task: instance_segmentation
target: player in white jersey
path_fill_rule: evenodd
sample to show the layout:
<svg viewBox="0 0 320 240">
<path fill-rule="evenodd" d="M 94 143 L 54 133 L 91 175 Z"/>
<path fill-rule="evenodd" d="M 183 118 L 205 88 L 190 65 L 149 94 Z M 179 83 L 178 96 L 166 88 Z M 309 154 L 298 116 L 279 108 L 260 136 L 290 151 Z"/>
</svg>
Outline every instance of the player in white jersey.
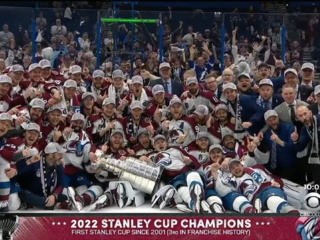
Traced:
<svg viewBox="0 0 320 240">
<path fill-rule="evenodd" d="M 171 183 L 173 187 L 177 190 L 182 199 L 194 213 L 206 213 L 211 212 L 205 200 L 204 202 L 204 195 L 205 179 L 195 170 L 199 169 L 200 165 L 195 157 L 187 153 L 183 148 L 179 147 L 172 147 L 168 148 L 168 143 L 166 139 L 163 135 L 158 135 L 154 137 L 153 144 L 155 151 L 152 152 L 144 156 L 140 157 L 140 160 L 146 161 L 152 164 L 164 167 L 164 173 L 166 177 L 165 181 Z"/>
<path fill-rule="evenodd" d="M 245 196 L 250 202 L 255 204 L 256 209 L 257 205 L 256 202 L 260 202 L 258 211 L 269 210 L 274 213 L 295 213 L 293 214 L 300 213 L 286 201 L 286 195 L 282 189 L 283 183 L 281 179 L 271 175 L 262 165 L 256 165 L 251 168 L 245 167 L 241 164 L 240 160 L 236 159 L 231 159 L 228 164 L 230 173 L 232 174 L 232 178 L 230 178 L 228 182 L 228 186 L 235 191 L 239 192 Z M 217 162 L 211 167 L 211 171 L 213 178 L 216 182 L 216 189 L 218 192 L 225 187 L 226 183 L 223 183 L 223 178 L 219 177 L 218 170 L 220 166 Z"/>
<path fill-rule="evenodd" d="M 206 189 L 206 199 L 210 207 L 213 212 L 217 212 L 219 209 L 219 203 L 223 205 L 226 210 L 239 212 L 240 213 L 254 213 L 255 209 L 243 195 L 238 192 L 232 190 L 227 184 L 222 187 L 214 181 L 213 176 L 211 169 L 214 163 L 220 164 L 220 168 L 217 171 L 219 178 L 223 184 L 228 182 L 231 176 L 231 175 L 226 164 L 230 158 L 225 158 L 221 145 L 215 144 L 209 147 L 209 153 L 211 164 L 206 166 L 204 170 L 208 180 L 208 183 Z"/>
<path fill-rule="evenodd" d="M 66 128 L 63 133 L 63 137 L 64 137 L 66 141 L 63 146 L 67 151 L 63 157 L 65 164 L 64 194 L 68 195 L 73 205 L 73 207 L 80 211 L 85 205 L 89 205 L 95 201 L 103 192 L 102 188 L 98 186 L 92 186 L 84 169 L 83 165 L 89 162 L 95 162 L 97 159 L 95 153 L 95 146 L 91 142 L 88 136 L 84 130 L 82 130 L 85 123 L 85 117 L 81 114 L 77 113 L 72 116 L 70 128 Z M 79 198 L 76 202 L 76 197 Z"/>
</svg>

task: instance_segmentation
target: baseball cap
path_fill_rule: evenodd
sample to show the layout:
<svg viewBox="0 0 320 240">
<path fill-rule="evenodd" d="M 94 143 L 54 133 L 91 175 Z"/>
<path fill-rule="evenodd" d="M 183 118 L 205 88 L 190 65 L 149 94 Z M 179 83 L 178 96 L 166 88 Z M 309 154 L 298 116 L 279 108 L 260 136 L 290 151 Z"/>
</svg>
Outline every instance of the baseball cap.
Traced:
<svg viewBox="0 0 320 240">
<path fill-rule="evenodd" d="M 233 83 L 227 83 L 223 85 L 223 91 L 227 90 L 228 89 L 237 90 L 237 88 L 235 84 Z"/>
<path fill-rule="evenodd" d="M 34 100 L 33 98 L 29 104 L 30 107 L 33 108 L 41 108 L 43 111 L 45 108 L 45 103 L 42 99 L 38 98 L 34 98 Z"/>
<path fill-rule="evenodd" d="M 73 80 L 69 79 L 70 80 L 65 81 L 63 87 L 68 88 L 77 88 L 77 82 Z"/>
<path fill-rule="evenodd" d="M 91 92 L 86 92 L 82 94 L 82 100 L 83 100 L 88 97 L 91 97 L 95 99 L 95 97 L 93 93 Z"/>
<path fill-rule="evenodd" d="M 143 134 L 150 135 L 150 132 L 145 128 L 141 128 L 138 130 L 137 137 L 138 137 Z"/>
<path fill-rule="evenodd" d="M 251 76 L 247 73 L 240 73 L 237 78 L 238 80 L 243 77 L 247 78 L 251 80 Z"/>
<path fill-rule="evenodd" d="M 24 68 L 20 65 L 18 64 L 14 64 L 16 65 L 12 65 L 9 70 L 9 72 L 24 72 Z"/>
<path fill-rule="evenodd" d="M 220 149 L 222 152 L 222 146 L 219 144 L 214 144 L 209 147 L 209 152 L 210 152 L 214 149 Z"/>
<path fill-rule="evenodd" d="M 135 83 L 142 85 L 143 85 L 143 80 L 141 76 L 135 76 L 131 78 L 131 80 L 132 84 L 137 84 Z"/>
<path fill-rule="evenodd" d="M 159 140 L 165 140 L 166 142 L 166 139 L 164 135 L 159 134 L 157 135 L 153 138 L 153 145 Z"/>
<path fill-rule="evenodd" d="M 72 116 L 71 121 L 80 121 L 78 120 L 85 122 L 85 118 L 83 114 L 79 113 L 74 113 Z"/>
<path fill-rule="evenodd" d="M 53 111 L 58 110 L 62 113 L 63 111 L 58 105 L 54 105 L 52 106 L 47 109 L 47 113 L 49 113 Z"/>
<path fill-rule="evenodd" d="M 239 159 L 235 158 L 233 159 L 232 159 L 228 162 L 228 166 L 230 169 L 230 166 L 234 163 L 241 163 L 241 161 Z"/>
<path fill-rule="evenodd" d="M 13 122 L 13 120 L 12 116 L 8 113 L 1 113 L 0 116 L 0 121 L 9 121 Z"/>
<path fill-rule="evenodd" d="M 174 105 L 174 104 L 178 104 L 182 105 L 182 103 L 181 99 L 176 96 L 175 96 L 170 100 L 169 107 L 170 107 Z"/>
<path fill-rule="evenodd" d="M 141 102 L 139 101 L 132 101 L 131 105 L 130 106 L 131 109 L 137 109 L 135 108 L 143 109 L 143 106 Z"/>
<path fill-rule="evenodd" d="M 51 143 L 48 143 L 44 150 L 45 155 L 46 154 L 61 153 L 65 153 L 66 151 L 66 149 L 64 149 L 57 143 L 49 142 Z"/>
<path fill-rule="evenodd" d="M 113 98 L 107 97 L 109 98 L 105 98 L 102 104 L 102 106 L 108 105 L 111 104 L 116 105 L 116 102 L 114 98 Z"/>
<path fill-rule="evenodd" d="M 286 71 L 285 69 L 284 76 L 288 73 L 292 73 L 296 75 L 297 77 L 298 75 L 297 71 L 293 68 L 288 68 Z"/>
<path fill-rule="evenodd" d="M 189 77 L 188 79 L 187 77 L 186 84 L 188 87 L 189 85 L 194 83 L 195 84 L 199 83 L 198 82 L 197 78 L 195 77 Z"/>
<path fill-rule="evenodd" d="M 320 85 L 317 85 L 314 90 L 314 95 L 318 95 L 320 92 Z"/>
<path fill-rule="evenodd" d="M 40 133 L 40 126 L 38 124 L 34 123 L 30 123 L 26 126 L 25 130 L 28 131 L 36 131 Z"/>
<path fill-rule="evenodd" d="M 92 76 L 94 79 L 100 77 L 100 78 L 104 78 L 104 76 L 105 76 L 103 71 L 101 70 L 95 70 L 92 75 Z"/>
<path fill-rule="evenodd" d="M 232 131 L 228 128 L 227 127 L 223 127 L 222 129 L 221 127 L 221 132 L 222 138 L 223 140 L 226 136 L 230 136 L 234 137 L 234 135 L 233 131 Z"/>
<path fill-rule="evenodd" d="M 314 64 L 307 62 L 309 63 L 304 63 L 301 68 L 301 70 L 308 69 L 312 69 L 310 70 L 314 71 Z"/>
<path fill-rule="evenodd" d="M 30 65 L 28 69 L 28 72 L 30 72 L 38 68 L 41 68 L 42 69 L 40 65 L 38 63 L 34 63 Z"/>
<path fill-rule="evenodd" d="M 77 65 L 74 65 L 70 67 L 69 71 L 71 74 L 75 74 L 82 73 L 82 68 L 81 67 Z"/>
<path fill-rule="evenodd" d="M 160 70 L 163 68 L 171 68 L 170 64 L 168 62 L 164 62 L 160 64 L 159 69 Z"/>
<path fill-rule="evenodd" d="M 265 121 L 270 117 L 274 116 L 278 116 L 277 112 L 274 110 L 269 110 L 264 113 L 264 117 Z"/>
<path fill-rule="evenodd" d="M 44 59 L 40 61 L 39 64 L 40 65 L 42 69 L 47 68 L 51 68 L 51 62 L 48 60 Z"/>
<path fill-rule="evenodd" d="M 12 79 L 7 75 L 1 75 L 0 78 L 0 83 L 8 83 L 12 85 Z"/>
<path fill-rule="evenodd" d="M 125 78 L 123 73 L 122 70 L 118 69 L 116 71 L 115 69 L 112 73 L 112 78 L 114 79 L 115 78 L 119 78 L 124 79 Z"/>
<path fill-rule="evenodd" d="M 207 132 L 199 132 L 196 137 L 196 140 L 198 140 L 202 138 L 207 138 L 208 140 L 209 137 Z"/>
<path fill-rule="evenodd" d="M 120 134 L 124 139 L 125 136 L 123 131 L 118 129 L 116 129 L 112 131 L 110 136 L 115 136 L 113 135 Z"/>
<path fill-rule="evenodd" d="M 221 109 L 228 111 L 228 107 L 224 104 L 219 104 L 215 107 L 214 112 L 216 112 Z"/>
<path fill-rule="evenodd" d="M 152 94 L 154 95 L 158 93 L 165 93 L 164 87 L 162 85 L 159 84 L 155 85 L 152 89 Z"/>
<path fill-rule="evenodd" d="M 264 85 L 268 85 L 273 87 L 273 84 L 271 80 L 269 79 L 262 79 L 259 83 L 259 87 Z"/>
<path fill-rule="evenodd" d="M 207 106 L 203 105 L 198 105 L 194 111 L 194 114 L 196 114 L 201 117 L 204 116 L 208 115 L 209 114 L 209 110 Z"/>
</svg>

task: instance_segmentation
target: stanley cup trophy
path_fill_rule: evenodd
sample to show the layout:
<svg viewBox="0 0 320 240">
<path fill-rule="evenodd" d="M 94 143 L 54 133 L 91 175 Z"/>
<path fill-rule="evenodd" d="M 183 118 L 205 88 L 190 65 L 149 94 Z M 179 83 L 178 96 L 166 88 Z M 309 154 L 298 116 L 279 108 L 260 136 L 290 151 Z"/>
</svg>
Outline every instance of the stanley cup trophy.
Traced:
<svg viewBox="0 0 320 240">
<path fill-rule="evenodd" d="M 97 150 L 96 155 L 99 160 L 97 165 L 97 167 L 105 170 L 111 172 L 119 177 L 119 181 L 126 181 L 130 183 L 134 189 L 151 195 L 157 191 L 163 171 L 163 166 L 151 166 L 135 158 L 130 158 L 130 157 L 125 160 L 120 160 L 110 157 L 109 157 L 99 150 Z"/>
<path fill-rule="evenodd" d="M 19 221 L 19 217 L 16 215 L 2 215 L 0 218 L 0 229 L 2 238 L 0 238 L 0 239 L 5 240 L 12 240 L 12 235 L 14 234 L 18 227 Z"/>
</svg>

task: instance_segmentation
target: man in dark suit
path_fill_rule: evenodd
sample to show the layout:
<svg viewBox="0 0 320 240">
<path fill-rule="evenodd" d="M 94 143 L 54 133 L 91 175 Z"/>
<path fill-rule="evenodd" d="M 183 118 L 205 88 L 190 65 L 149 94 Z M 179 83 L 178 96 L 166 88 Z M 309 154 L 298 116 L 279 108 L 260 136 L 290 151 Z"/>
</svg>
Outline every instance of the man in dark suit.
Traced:
<svg viewBox="0 0 320 240">
<path fill-rule="evenodd" d="M 161 62 L 159 69 L 161 76 L 161 78 L 153 80 L 152 79 L 150 84 L 151 86 L 152 87 L 159 84 L 163 86 L 165 90 L 166 95 L 175 95 L 179 97 L 182 95 L 183 91 L 183 85 L 180 81 L 172 80 L 171 77 L 171 68 L 169 63 L 165 62 L 163 62 L 162 64 Z"/>
<path fill-rule="evenodd" d="M 285 101 L 283 99 L 280 95 L 274 93 L 273 88 L 273 82 L 269 79 L 264 79 L 259 82 L 259 96 L 256 101 L 258 105 L 259 105 L 263 108 L 265 112 L 269 110 L 273 109 Z"/>
<path fill-rule="evenodd" d="M 311 110 L 311 111 L 313 115 L 316 115 L 320 113 L 320 85 L 319 85 L 315 87 L 314 94 L 315 102 L 312 104 L 307 107 Z"/>
</svg>

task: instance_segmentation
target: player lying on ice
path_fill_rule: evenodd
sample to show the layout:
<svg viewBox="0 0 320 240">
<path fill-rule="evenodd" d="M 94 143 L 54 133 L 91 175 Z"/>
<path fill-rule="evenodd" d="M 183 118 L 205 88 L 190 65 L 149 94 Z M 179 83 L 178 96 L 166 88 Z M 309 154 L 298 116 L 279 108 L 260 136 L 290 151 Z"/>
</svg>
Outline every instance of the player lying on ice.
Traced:
<svg viewBox="0 0 320 240">
<path fill-rule="evenodd" d="M 216 163 L 219 163 L 220 167 L 218 171 L 219 175 L 223 181 L 227 181 L 230 175 L 229 172 L 228 165 L 227 165 L 230 158 L 226 158 L 222 150 L 222 146 L 218 144 L 214 144 L 209 147 L 209 161 L 202 163 L 202 167 L 197 170 L 204 173 L 207 182 L 205 192 L 205 198 L 207 202 L 212 213 L 225 213 L 224 209 L 231 211 L 235 211 L 241 213 L 250 213 L 255 212 L 255 208 L 249 203 L 248 199 L 238 192 L 230 190 L 225 194 L 222 195 L 223 197 L 220 196 L 215 189 L 215 186 L 211 176 L 211 166 Z M 173 205 L 183 212 L 192 212 L 188 205 L 178 200 L 182 197 L 179 197 L 179 192 L 171 185 L 167 185 L 159 190 L 155 195 L 152 201 L 153 205 L 157 201 L 163 203 L 160 205 L 162 208 L 169 205 Z M 248 164 L 252 164 L 251 158 Z M 246 163 L 248 161 L 243 161 Z M 250 158 L 243 158 L 246 159 Z"/>
<path fill-rule="evenodd" d="M 283 185 L 283 181 L 281 179 L 271 175 L 262 165 L 256 165 L 252 167 L 244 167 L 238 159 L 233 159 L 228 162 L 229 170 L 232 175 L 227 183 L 218 173 L 220 166 L 218 163 L 211 165 L 211 172 L 212 176 L 215 181 L 215 184 L 218 194 L 223 195 L 226 193 L 226 186 L 233 190 L 243 194 L 255 207 L 260 212 L 265 210 L 269 210 L 274 213 L 300 213 L 296 209 L 289 204 L 286 199 L 286 195 L 282 189 Z"/>
</svg>

